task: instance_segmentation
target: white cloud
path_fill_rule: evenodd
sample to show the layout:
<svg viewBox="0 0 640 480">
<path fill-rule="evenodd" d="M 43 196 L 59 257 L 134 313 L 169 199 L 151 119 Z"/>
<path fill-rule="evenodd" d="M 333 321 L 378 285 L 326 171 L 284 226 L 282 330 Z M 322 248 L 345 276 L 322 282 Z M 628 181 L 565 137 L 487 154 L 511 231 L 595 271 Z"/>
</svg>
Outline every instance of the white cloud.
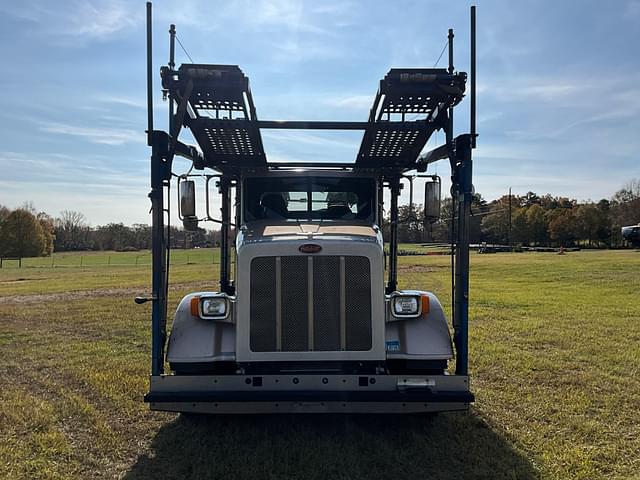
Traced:
<svg viewBox="0 0 640 480">
<path fill-rule="evenodd" d="M 122 145 L 126 143 L 143 143 L 145 136 L 142 131 L 138 132 L 134 130 L 104 127 L 100 128 L 88 127 L 83 127 L 60 123 L 48 123 L 41 126 L 40 130 L 49 133 L 74 136 L 85 138 L 93 143 L 109 145 Z"/>
<path fill-rule="evenodd" d="M 135 97 L 123 95 L 113 94 L 111 95 L 97 95 L 96 100 L 102 103 L 113 104 L 142 109 L 147 109 L 147 102 L 143 99 Z"/>
<path fill-rule="evenodd" d="M 343 55 L 344 51 L 332 43 L 323 43 L 318 41 L 312 40 L 301 39 L 297 36 L 292 36 L 284 40 L 275 41 L 270 43 L 267 48 L 270 53 L 269 55 L 272 61 L 279 63 L 296 63 L 308 61 L 316 61 L 337 58 Z"/>
<path fill-rule="evenodd" d="M 357 138 L 353 138 L 354 136 L 353 132 L 326 132 L 323 135 L 308 133 L 304 131 L 295 131 L 297 132 L 283 131 L 274 132 L 268 131 L 262 131 L 262 137 L 269 143 L 273 142 L 283 145 L 299 144 L 305 146 L 324 148 L 338 147 L 337 148 L 352 150 L 354 157 L 360 144 L 360 140 L 362 133 L 357 132 Z"/>
<path fill-rule="evenodd" d="M 66 33 L 77 36 L 85 36 L 97 38 L 104 38 L 133 26 L 137 24 L 136 19 L 142 18 L 142 10 L 141 6 L 139 7 L 140 13 L 136 15 L 136 11 L 132 9 L 132 2 L 114 1 L 91 2 L 85 0 L 73 6 L 73 12 L 69 17 L 69 28 Z"/>
<path fill-rule="evenodd" d="M 147 222 L 149 204 L 146 195 L 148 188 L 148 177 L 146 165 L 135 161 L 127 161 L 124 168 L 114 168 L 110 157 L 53 153 L 29 153 L 5 151 L 0 153 L 0 170 L 8 173 L 0 180 L 0 203 L 13 208 L 27 201 L 33 201 L 37 209 L 44 211 L 54 216 L 64 209 L 80 210 L 95 224 L 102 224 L 115 221 L 128 223 Z"/>
<path fill-rule="evenodd" d="M 252 0 L 251 2 L 243 1 L 236 1 L 230 3 L 226 13 L 235 18 L 239 18 L 250 27 L 257 30 L 276 28 L 285 29 L 293 32 L 320 35 L 333 35 L 333 31 L 326 26 L 333 25 L 338 21 L 344 25 L 348 24 L 351 17 L 352 7 L 351 2 L 323 2 L 319 5 L 314 2 L 306 2 L 298 0 Z"/>
<path fill-rule="evenodd" d="M 273 31 L 298 34 L 308 34 L 334 36 L 333 31 L 326 27 L 339 25 L 346 26 L 352 24 L 354 3 L 343 1 L 328 1 L 320 3 L 300 0 L 233 0 L 216 4 L 215 15 L 209 16 L 203 13 L 211 11 L 211 2 L 192 0 L 182 2 L 159 4 L 154 8 L 154 14 L 160 19 L 184 26 L 192 26 L 205 31 L 214 31 L 225 25 L 232 25 L 239 30 L 257 32 Z"/>
<path fill-rule="evenodd" d="M 122 0 L 75 0 L 62 3 L 38 1 L 26 3 L 22 2 L 4 5 L 0 7 L 6 14 L 38 25 L 38 32 L 51 36 L 96 39 L 104 39 L 138 24 L 143 18 L 143 5 L 136 2 L 129 2 Z"/>
<path fill-rule="evenodd" d="M 332 97 L 325 101 L 326 104 L 334 107 L 357 110 L 369 110 L 373 104 L 374 96 L 370 94 L 368 95 L 356 95 Z"/>
<path fill-rule="evenodd" d="M 568 80 L 562 77 L 522 77 L 509 80 L 502 79 L 499 81 L 482 83 L 480 88 L 477 90 L 478 94 L 485 94 L 494 97 L 498 100 L 507 102 L 512 101 L 543 101 L 549 103 L 566 103 L 567 100 L 583 95 L 588 89 L 592 88 L 588 83 L 577 79 Z"/>
</svg>

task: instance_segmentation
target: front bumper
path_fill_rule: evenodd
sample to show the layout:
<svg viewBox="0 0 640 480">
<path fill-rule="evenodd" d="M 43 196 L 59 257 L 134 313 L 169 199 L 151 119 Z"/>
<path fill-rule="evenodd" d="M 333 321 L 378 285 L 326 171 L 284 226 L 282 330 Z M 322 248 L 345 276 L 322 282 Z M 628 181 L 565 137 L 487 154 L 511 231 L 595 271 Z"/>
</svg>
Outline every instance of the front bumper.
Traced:
<svg viewBox="0 0 640 480">
<path fill-rule="evenodd" d="M 152 410 L 200 413 L 403 413 L 466 410 L 474 398 L 468 387 L 468 377 L 452 375 L 358 375 L 315 374 L 311 375 L 204 375 L 185 376 L 171 375 L 151 376 L 150 392 L 144 397 Z"/>
</svg>

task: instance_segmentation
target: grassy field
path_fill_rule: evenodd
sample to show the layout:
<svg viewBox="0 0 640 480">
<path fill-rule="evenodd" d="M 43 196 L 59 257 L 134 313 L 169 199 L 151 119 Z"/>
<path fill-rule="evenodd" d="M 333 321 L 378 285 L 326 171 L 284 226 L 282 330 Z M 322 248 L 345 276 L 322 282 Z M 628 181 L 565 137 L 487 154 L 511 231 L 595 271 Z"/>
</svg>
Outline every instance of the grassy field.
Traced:
<svg viewBox="0 0 640 480">
<path fill-rule="evenodd" d="M 310 416 L 212 417 L 197 421 L 177 415 L 149 412 L 143 402 L 149 366 L 149 305 L 135 306 L 133 296 L 149 292 L 149 267 L 129 260 L 138 253 L 112 254 L 112 269 L 97 261 L 72 268 L 31 267 L 0 269 L 0 373 L 0 477 L 13 479 L 96 478 L 156 479 L 161 478 L 302 478 L 306 479 L 449 478 L 565 479 L 640 478 L 640 253 L 628 251 L 556 253 L 473 255 L 471 284 L 470 367 L 477 400 L 469 414 L 442 414 L 435 416 Z M 448 257 L 421 256 L 400 258 L 401 286 L 431 289 L 449 304 Z M 211 250 L 191 251 L 194 260 L 176 262 L 171 271 L 170 304 L 175 306 L 183 294 L 194 289 L 213 286 L 218 267 Z"/>
<path fill-rule="evenodd" d="M 127 252 L 102 251 L 88 252 L 57 252 L 48 257 L 22 258 L 21 268 L 47 268 L 70 267 L 97 267 L 138 266 L 142 267 L 151 265 L 151 252 L 146 250 Z M 214 249 L 171 250 L 171 264 L 190 264 L 194 263 L 205 264 L 219 264 L 220 258 L 219 249 Z M 7 269 L 19 268 L 20 264 L 17 260 L 3 260 L 3 267 Z"/>
</svg>

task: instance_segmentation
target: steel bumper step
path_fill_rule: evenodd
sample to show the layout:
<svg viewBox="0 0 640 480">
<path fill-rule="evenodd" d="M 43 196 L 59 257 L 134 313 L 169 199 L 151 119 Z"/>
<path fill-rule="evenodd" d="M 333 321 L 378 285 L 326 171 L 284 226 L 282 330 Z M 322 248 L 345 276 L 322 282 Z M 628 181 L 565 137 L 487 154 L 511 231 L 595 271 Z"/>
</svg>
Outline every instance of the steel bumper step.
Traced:
<svg viewBox="0 0 640 480">
<path fill-rule="evenodd" d="M 281 374 L 277 375 L 163 375 L 151 377 L 150 390 L 144 398 L 152 410 L 192 413 L 401 413 L 466 410 L 474 400 L 474 395 L 469 391 L 468 377 L 452 375 L 426 375 L 422 376 L 319 374 L 296 375 Z"/>
<path fill-rule="evenodd" d="M 429 389 L 424 390 L 394 391 L 203 391 L 181 392 L 150 392 L 143 397 L 146 403 L 167 403 L 236 402 L 393 402 L 462 403 L 471 403 L 475 400 L 473 393 L 469 391 L 433 391 Z"/>
</svg>

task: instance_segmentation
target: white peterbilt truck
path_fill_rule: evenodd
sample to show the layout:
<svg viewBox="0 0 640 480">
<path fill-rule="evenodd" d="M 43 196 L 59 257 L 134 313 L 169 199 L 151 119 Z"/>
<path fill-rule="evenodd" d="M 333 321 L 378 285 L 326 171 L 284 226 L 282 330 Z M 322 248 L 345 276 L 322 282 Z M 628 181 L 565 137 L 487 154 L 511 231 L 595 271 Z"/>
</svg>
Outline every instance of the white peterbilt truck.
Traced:
<svg viewBox="0 0 640 480">
<path fill-rule="evenodd" d="M 153 130 L 151 56 L 151 6 L 147 4 L 149 129 L 148 142 L 151 147 L 151 194 L 153 221 L 153 295 L 135 299 L 139 303 L 152 301 L 152 375 L 146 400 L 154 410 L 200 413 L 355 412 L 426 412 L 467 409 L 474 397 L 469 388 L 467 349 L 468 274 L 472 149 L 475 145 L 474 44 L 472 35 L 471 90 L 472 132 L 453 138 L 453 107 L 463 99 L 468 75 L 454 70 L 452 51 L 453 33 L 449 30 L 449 68 L 391 69 L 381 82 L 367 122 L 295 121 L 258 121 L 247 76 L 235 65 L 184 64 L 176 70 L 173 59 L 175 28 L 171 26 L 170 62 L 161 69 L 162 87 L 169 100 L 169 132 Z M 425 179 L 425 217 L 435 222 L 439 214 L 440 178 L 425 174 L 428 164 L 448 158 L 452 172 L 452 194 L 456 205 L 452 329 L 437 296 L 424 287 L 408 290 L 398 289 L 398 200 L 404 178 Z M 165 203 L 172 180 L 176 178 L 180 197 L 179 214 L 186 228 L 195 228 L 201 220 L 214 220 L 221 224 L 221 263 L 218 289 L 188 294 L 178 304 L 167 341 L 167 295 L 168 277 Z M 270 163 L 261 143 L 261 129 L 362 129 L 363 141 L 353 163 Z M 171 171 L 175 154 L 189 159 L 205 179 L 207 205 L 205 218 L 196 217 L 195 184 L 191 173 L 177 175 Z M 214 181 L 220 194 L 221 218 L 213 219 L 209 212 L 210 184 Z M 447 143 L 429 152 L 421 153 L 428 139 L 438 128 L 446 132 Z M 389 198 L 389 243 L 385 246 L 382 231 L 385 189 Z M 189 146 L 178 140 L 182 128 L 188 128 L 199 145 Z M 236 262 L 230 263 L 234 243 Z"/>
</svg>

